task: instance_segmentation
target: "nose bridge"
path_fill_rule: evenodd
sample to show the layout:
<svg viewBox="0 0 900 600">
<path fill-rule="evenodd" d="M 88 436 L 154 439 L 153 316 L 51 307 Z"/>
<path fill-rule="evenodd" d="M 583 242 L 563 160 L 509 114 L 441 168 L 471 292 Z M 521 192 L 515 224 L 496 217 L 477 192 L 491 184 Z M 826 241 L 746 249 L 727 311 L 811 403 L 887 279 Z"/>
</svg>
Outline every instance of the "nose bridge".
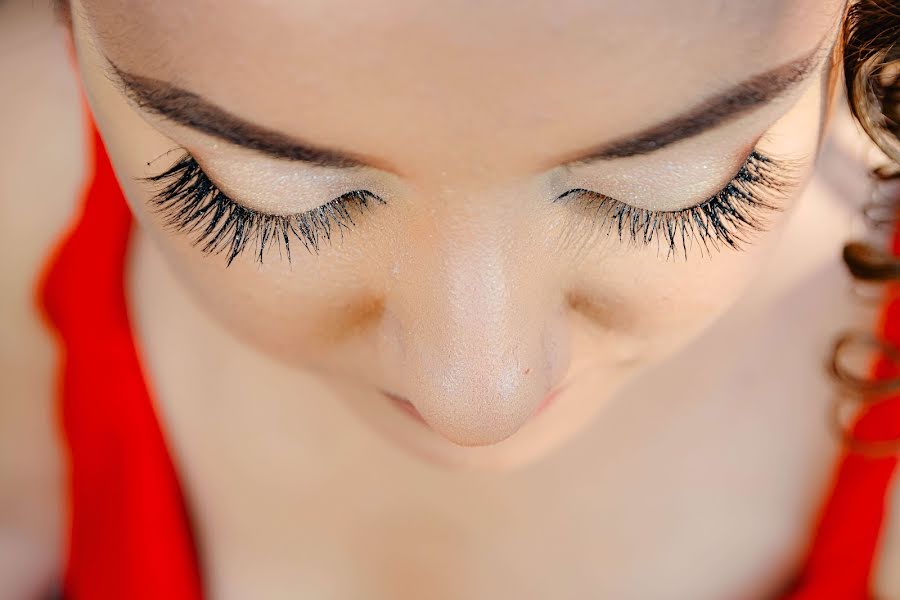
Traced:
<svg viewBox="0 0 900 600">
<path fill-rule="evenodd" d="M 410 245 L 404 280 L 408 283 L 394 295 L 408 372 L 408 397 L 431 426 L 453 441 L 469 446 L 498 442 L 517 431 L 554 383 L 565 358 L 559 354 L 567 333 L 554 298 L 558 291 L 548 287 L 540 272 L 548 267 L 522 258 L 531 252 L 522 236 L 510 234 L 510 228 L 486 215 L 468 217 L 466 226 L 434 228 Z"/>
</svg>

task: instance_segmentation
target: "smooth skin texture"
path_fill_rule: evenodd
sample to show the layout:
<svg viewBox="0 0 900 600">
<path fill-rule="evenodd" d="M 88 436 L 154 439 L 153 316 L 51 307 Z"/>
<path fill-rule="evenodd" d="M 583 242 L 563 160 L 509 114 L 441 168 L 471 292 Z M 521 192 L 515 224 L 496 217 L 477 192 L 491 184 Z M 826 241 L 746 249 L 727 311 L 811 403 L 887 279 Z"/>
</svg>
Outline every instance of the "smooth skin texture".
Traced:
<svg viewBox="0 0 900 600">
<path fill-rule="evenodd" d="M 594 190 L 640 207 L 673 210 L 697 204 L 719 190 L 732 177 L 755 142 L 769 155 L 799 163 L 794 178 L 805 179 L 812 163 L 824 114 L 829 58 L 843 3 L 698 4 L 690 11 L 665 2 L 636 11 L 619 3 L 574 3 L 565 7 L 536 5 L 514 16 L 503 3 L 430 6 L 293 3 L 237 3 L 227 11 L 199 1 L 164 10 L 141 2 L 75 3 L 75 35 L 85 88 L 134 211 L 188 292 L 244 341 L 334 387 L 377 428 L 414 451 L 449 464 L 504 466 L 528 462 L 576 433 L 625 381 L 689 341 L 737 299 L 763 264 L 783 217 L 742 252 L 725 250 L 703 257 L 698 239 L 685 259 L 670 258 L 654 244 L 645 249 L 604 234 L 583 209 L 552 201 L 573 187 Z M 165 171 L 177 146 L 189 149 L 219 185 L 248 207 L 285 214 L 310 209 L 352 189 L 371 189 L 385 201 L 316 255 L 294 248 L 292 264 L 271 253 L 260 268 L 249 251 L 227 269 L 224 258 L 201 255 L 186 235 L 173 235 L 147 205 L 153 189 L 138 179 Z M 252 124 L 316 146 L 339 149 L 370 165 L 356 170 L 313 167 L 247 150 L 162 117 L 122 92 L 114 71 L 171 83 Z M 581 166 L 561 166 L 574 157 L 668 121 L 745 80 L 816 52 L 811 74 L 778 98 L 723 125 L 654 152 Z M 379 390 L 406 398 L 425 419 L 430 431 L 407 419 Z M 532 424 L 526 419 L 549 393 L 564 387 L 553 415 Z M 788 214 L 799 185 L 780 206 Z M 597 36 L 597 23 L 617 23 Z"/>
<path fill-rule="evenodd" d="M 64 39 L 52 21 L 49 9 L 36 10 L 31 2 L 0 2 L 0 79 L 5 93 L 0 94 L 0 256 L 0 385 L 0 598 L 38 598 L 57 574 L 62 542 L 61 529 L 65 519 L 63 496 L 64 461 L 53 402 L 55 390 L 53 370 L 57 348 L 33 308 L 32 291 L 33 280 L 56 236 L 60 235 L 75 209 L 73 200 L 82 177 L 82 124 L 77 111 L 78 95 L 75 78 L 65 62 Z M 43 176 L 45 167 L 52 177 Z"/>
<path fill-rule="evenodd" d="M 194 1 L 164 4 L 75 2 L 75 36 L 85 88 L 140 226 L 135 231 L 128 276 L 131 310 L 154 396 L 194 511 L 212 597 L 529 598 L 768 598 L 794 574 L 830 471 L 835 446 L 821 420 L 830 390 L 819 365 L 830 336 L 843 324 L 871 322 L 848 297 L 835 248 L 847 234 L 848 209 L 815 177 L 801 201 L 800 185 L 748 251 L 670 259 L 594 233 L 583 212 L 551 202 L 566 189 L 585 186 L 633 203 L 676 208 L 704 199 L 734 173 L 739 157 L 762 134 L 761 150 L 802 159 L 806 182 L 831 90 L 824 67 L 788 97 L 702 137 L 654 153 L 566 171 L 559 162 L 662 122 L 739 81 L 804 55 L 831 34 L 842 7 L 838 2 L 700 2 L 635 6 L 616 2 L 519 6 L 512 14 L 504 3 L 368 3 L 218 2 L 214 9 Z M 162 171 L 172 159 L 156 157 L 180 144 L 191 149 L 220 184 L 249 207 L 300 210 L 359 186 L 376 187 L 386 200 L 317 257 L 300 251 L 290 267 L 273 255 L 259 268 L 248 254 L 226 269 L 223 257 L 205 257 L 183 236 L 166 230 L 146 204 L 151 190 L 136 178 Z M 129 72 L 175 83 L 246 119 L 304 141 L 370 158 L 378 167 L 353 175 L 267 159 L 138 111 L 116 84 L 101 53 Z M 421 426 L 378 393 L 381 388 L 408 397 L 435 430 Z M 531 421 L 524 418 L 560 382 L 567 386 L 554 405 Z"/>
</svg>

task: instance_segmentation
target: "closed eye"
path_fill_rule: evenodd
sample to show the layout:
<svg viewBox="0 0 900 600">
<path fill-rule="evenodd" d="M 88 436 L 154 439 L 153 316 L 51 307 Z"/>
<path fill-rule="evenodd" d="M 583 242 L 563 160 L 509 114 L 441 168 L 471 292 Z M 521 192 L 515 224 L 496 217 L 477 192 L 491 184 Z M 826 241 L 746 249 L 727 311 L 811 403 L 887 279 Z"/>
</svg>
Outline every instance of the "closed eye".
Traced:
<svg viewBox="0 0 900 600">
<path fill-rule="evenodd" d="M 251 248 L 258 262 L 262 263 L 267 252 L 276 250 L 290 262 L 292 255 L 292 241 L 299 241 L 310 252 L 318 253 L 322 244 L 330 242 L 337 233 L 343 236 L 344 230 L 355 224 L 354 217 L 375 203 L 386 203 L 379 196 L 367 190 L 352 190 L 316 208 L 295 214 L 273 214 L 251 209 L 233 200 L 220 190 L 189 153 L 185 152 L 179 160 L 164 172 L 143 180 L 160 186 L 151 201 L 167 226 L 190 235 L 194 244 L 207 254 L 224 254 L 228 266 L 242 253 Z"/>
<path fill-rule="evenodd" d="M 142 179 L 159 186 L 151 201 L 167 226 L 189 235 L 193 244 L 206 254 L 224 254 L 228 266 L 242 253 L 251 249 L 257 262 L 262 263 L 267 253 L 274 250 L 291 262 L 293 245 L 299 241 L 309 253 L 318 253 L 322 245 L 357 223 L 353 218 L 374 204 L 387 204 L 382 198 L 367 190 L 352 190 L 313 209 L 294 214 L 274 214 L 251 209 L 233 200 L 217 186 L 187 151 L 174 164 L 162 173 Z M 619 240 L 646 246 L 657 243 L 657 253 L 664 244 L 669 258 L 680 251 L 686 259 L 696 240 L 702 254 L 728 247 L 738 250 L 750 242 L 751 234 L 767 231 L 770 214 L 781 210 L 780 203 L 797 181 L 798 161 L 773 159 L 754 149 L 732 179 L 717 193 L 695 206 L 672 211 L 653 210 L 635 206 L 595 191 L 582 188 L 570 189 L 556 198 L 556 202 L 576 202 L 588 211 L 592 219 L 610 235 L 615 232 Z"/>
<path fill-rule="evenodd" d="M 615 232 L 621 242 L 629 241 L 645 247 L 656 241 L 658 254 L 662 244 L 667 248 L 667 258 L 677 254 L 680 247 L 685 260 L 694 242 L 702 242 L 701 253 L 728 247 L 739 251 L 750 242 L 751 234 L 766 231 L 770 223 L 768 217 L 781 209 L 780 203 L 796 183 L 799 161 L 773 159 L 754 149 L 732 179 L 718 192 L 701 203 L 691 207 L 672 211 L 653 210 L 637 207 L 595 191 L 579 188 L 569 190 L 557 197 L 556 201 L 576 201 L 586 209 L 599 226 L 606 228 L 607 236 Z"/>
</svg>

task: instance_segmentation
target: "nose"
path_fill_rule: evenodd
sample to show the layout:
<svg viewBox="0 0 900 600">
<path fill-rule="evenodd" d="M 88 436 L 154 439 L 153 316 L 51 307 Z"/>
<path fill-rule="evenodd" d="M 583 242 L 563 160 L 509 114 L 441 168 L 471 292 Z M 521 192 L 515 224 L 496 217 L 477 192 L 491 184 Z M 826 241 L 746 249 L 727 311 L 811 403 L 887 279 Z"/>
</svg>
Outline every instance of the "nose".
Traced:
<svg viewBox="0 0 900 600">
<path fill-rule="evenodd" d="M 405 395 L 432 429 L 458 445 L 475 446 L 497 443 L 515 433 L 563 376 L 568 366 L 569 341 L 563 297 L 538 270 L 538 261 L 525 260 L 504 242 L 437 245 L 432 243 L 417 247 L 416 258 L 405 265 L 405 289 L 399 290 L 389 308 L 396 313 L 405 370 Z"/>
</svg>

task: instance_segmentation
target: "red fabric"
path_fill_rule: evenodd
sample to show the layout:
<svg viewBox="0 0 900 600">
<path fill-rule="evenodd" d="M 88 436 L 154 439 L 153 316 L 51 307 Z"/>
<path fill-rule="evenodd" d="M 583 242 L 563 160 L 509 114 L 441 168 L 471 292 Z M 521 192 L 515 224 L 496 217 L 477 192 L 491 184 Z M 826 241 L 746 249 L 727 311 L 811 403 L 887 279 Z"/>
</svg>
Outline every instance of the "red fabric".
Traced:
<svg viewBox="0 0 900 600">
<path fill-rule="evenodd" d="M 68 450 L 70 528 L 64 578 L 64 595 L 67 600 L 196 600 L 201 598 L 200 574 L 189 522 L 178 481 L 145 382 L 134 343 L 125 302 L 123 275 L 131 216 L 93 123 L 89 121 L 91 163 L 87 165 L 88 183 L 81 196 L 82 212 L 75 225 L 52 256 L 39 287 L 38 300 L 46 318 L 58 335 L 61 357 L 58 382 L 60 398 L 59 409 Z"/>
<path fill-rule="evenodd" d="M 831 491 L 823 510 L 801 583 L 789 600 L 871 600 L 870 585 L 881 533 L 887 514 L 890 487 L 893 481 L 900 485 L 898 474 L 898 452 L 875 457 L 848 450 L 844 452 L 837 467 Z M 885 398 L 862 411 L 851 428 L 853 437 L 863 442 L 887 442 L 900 440 L 900 394 Z M 887 287 L 878 322 L 875 328 L 880 339 L 900 348 L 900 284 L 892 283 Z M 883 379 L 900 376 L 900 366 L 882 354 L 875 362 L 872 369 L 872 378 Z M 900 256 L 900 226 L 896 226 L 891 241 L 891 250 L 894 256 Z"/>
<path fill-rule="evenodd" d="M 127 313 L 123 279 L 131 216 L 92 120 L 88 120 L 91 163 L 81 201 L 82 214 L 49 261 L 38 289 L 38 302 L 49 324 L 58 332 L 61 359 L 59 371 L 60 412 L 69 453 L 70 531 L 64 585 L 67 600 L 196 600 L 202 597 L 201 572 L 184 499 L 142 372 Z M 825 504 L 806 568 L 794 591 L 785 600 L 869 600 L 868 583 L 884 517 L 884 503 L 891 475 L 897 468 L 897 455 L 876 460 L 846 452 L 837 466 L 833 489 Z M 855 427 L 857 437 L 868 440 L 900 438 L 900 395 L 867 411 Z M 886 304 L 880 329 L 888 339 L 900 343 L 900 294 L 893 290 Z M 881 377 L 898 368 L 884 363 L 878 366 Z M 895 247 L 900 250 L 900 233 Z"/>
<path fill-rule="evenodd" d="M 892 481 L 900 482 L 896 476 L 899 456 L 895 453 L 881 456 L 868 456 L 852 451 L 845 451 L 840 459 L 830 494 L 819 522 L 802 581 L 796 592 L 788 600 L 869 600 L 873 598 L 869 590 L 881 533 L 887 513 L 888 494 Z M 892 395 L 864 410 L 856 420 L 851 430 L 854 438 L 863 442 L 888 442 L 900 440 L 900 395 Z M 878 329 L 881 338 L 900 347 L 900 286 L 893 284 L 887 289 Z M 877 379 L 900 375 L 900 366 L 882 356 L 873 365 L 873 376 Z M 897 228 L 893 240 L 894 255 L 900 255 L 900 228 Z"/>
</svg>

